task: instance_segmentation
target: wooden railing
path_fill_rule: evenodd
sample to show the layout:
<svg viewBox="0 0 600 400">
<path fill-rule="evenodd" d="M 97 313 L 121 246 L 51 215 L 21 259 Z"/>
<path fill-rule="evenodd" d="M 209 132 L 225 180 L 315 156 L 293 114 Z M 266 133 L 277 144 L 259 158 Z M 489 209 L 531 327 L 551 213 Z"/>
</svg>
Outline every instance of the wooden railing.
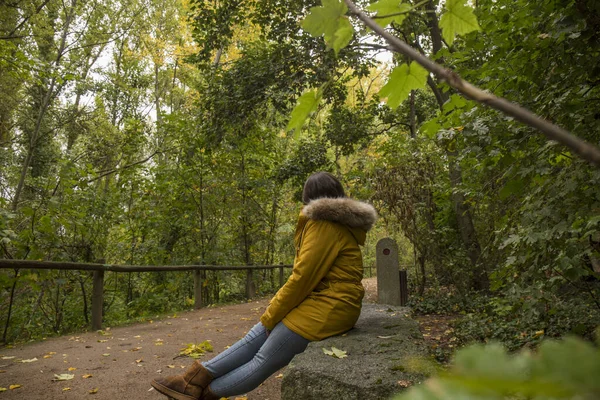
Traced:
<svg viewBox="0 0 600 400">
<path fill-rule="evenodd" d="M 274 269 L 279 269 L 279 280 L 280 288 L 284 283 L 284 268 L 292 268 L 292 265 L 255 265 L 233 266 L 201 265 L 142 266 L 128 265 L 119 265 L 96 263 L 53 262 L 43 261 L 18 260 L 0 260 L 0 269 L 41 269 L 93 271 L 92 312 L 92 330 L 98 330 L 102 328 L 104 293 L 104 275 L 105 271 L 120 272 L 162 272 L 185 271 L 194 271 L 194 307 L 197 309 L 202 307 L 202 291 L 203 281 L 201 271 L 246 271 L 246 298 L 252 298 L 255 294 L 253 275 L 253 270 Z"/>
</svg>

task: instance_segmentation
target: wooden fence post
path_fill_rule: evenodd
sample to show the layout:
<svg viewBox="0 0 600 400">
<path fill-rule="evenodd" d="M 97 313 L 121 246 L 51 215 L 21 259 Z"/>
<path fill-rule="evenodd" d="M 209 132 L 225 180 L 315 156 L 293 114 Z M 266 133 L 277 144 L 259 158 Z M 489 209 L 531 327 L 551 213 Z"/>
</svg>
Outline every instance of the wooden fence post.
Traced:
<svg viewBox="0 0 600 400">
<path fill-rule="evenodd" d="M 247 269 L 246 280 L 246 299 L 251 299 L 256 296 L 255 295 L 256 291 L 255 290 L 255 285 L 253 279 L 253 272 L 251 268 Z"/>
<path fill-rule="evenodd" d="M 284 278 L 284 268 L 282 263 L 280 263 L 279 270 L 279 287 L 281 288 L 284 284 L 285 283 Z"/>
<path fill-rule="evenodd" d="M 99 330 L 102 328 L 103 312 L 103 302 L 104 270 L 95 270 L 93 273 L 93 281 L 92 304 L 92 330 Z"/>
<path fill-rule="evenodd" d="M 399 271 L 400 293 L 400 305 L 402 306 L 406 306 L 408 301 L 408 292 L 407 271 L 405 270 L 401 270 Z"/>
<path fill-rule="evenodd" d="M 378 297 L 378 303 L 393 305 L 401 305 L 400 292 L 400 282 L 398 272 L 399 268 L 398 255 L 398 248 L 396 242 L 390 238 L 385 238 L 378 241 L 376 248 L 377 287 Z"/>
<path fill-rule="evenodd" d="M 200 269 L 195 269 L 194 272 L 194 309 L 200 309 L 202 306 L 203 301 L 202 296 L 203 283 L 202 274 L 202 270 Z"/>
</svg>

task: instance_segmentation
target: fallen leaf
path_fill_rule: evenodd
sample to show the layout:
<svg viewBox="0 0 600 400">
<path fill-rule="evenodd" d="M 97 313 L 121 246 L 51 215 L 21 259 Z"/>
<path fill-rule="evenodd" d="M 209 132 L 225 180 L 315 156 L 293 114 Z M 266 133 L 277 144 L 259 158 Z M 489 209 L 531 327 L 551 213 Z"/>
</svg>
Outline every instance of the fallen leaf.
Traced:
<svg viewBox="0 0 600 400">
<path fill-rule="evenodd" d="M 13 359 L 16 357 L 14 356 L 4 356 L 3 355 L 2 360 L 8 360 Z"/>
<path fill-rule="evenodd" d="M 377 336 L 378 338 L 383 339 L 388 339 L 394 337 L 392 336 Z"/>
<path fill-rule="evenodd" d="M 406 388 L 412 385 L 412 382 L 405 380 L 400 380 L 396 383 L 400 386 L 404 388 Z"/>
<path fill-rule="evenodd" d="M 140 358 L 140 359 L 135 360 L 136 363 L 140 363 L 143 362 L 143 359 Z"/>
<path fill-rule="evenodd" d="M 99 389 L 98 388 L 94 388 L 90 390 L 89 389 L 89 394 L 95 394 L 97 393 Z"/>
<path fill-rule="evenodd" d="M 22 385 L 18 384 L 13 384 L 15 385 L 11 385 L 10 384 L 9 389 L 12 390 L 18 389 L 22 387 Z"/>
<path fill-rule="evenodd" d="M 180 349 L 180 355 L 189 357 L 197 359 L 199 358 L 207 352 L 213 352 L 214 349 L 209 340 L 206 340 L 198 344 L 193 343 L 187 344 L 185 348 Z"/>
<path fill-rule="evenodd" d="M 4 387 L 0 387 L 0 393 L 5 391 L 8 390 L 8 389 Z"/>
<path fill-rule="evenodd" d="M 247 396 L 238 396 L 240 397 L 235 397 L 234 400 L 248 400 Z"/>
<path fill-rule="evenodd" d="M 29 363 L 34 362 L 39 360 L 36 358 L 32 358 L 34 359 L 21 360 L 22 363 Z"/>
<path fill-rule="evenodd" d="M 175 366 L 173 365 L 167 365 L 167 367 L 171 369 L 175 368 Z"/>
<path fill-rule="evenodd" d="M 327 355 L 333 356 L 333 357 L 341 359 L 347 357 L 347 355 L 346 351 L 341 350 L 335 347 L 332 347 L 331 350 L 327 350 L 326 348 L 323 348 L 323 352 Z"/>
<path fill-rule="evenodd" d="M 101 339 L 97 340 L 97 342 L 102 343 L 109 341 L 107 340 L 99 340 Z"/>
<path fill-rule="evenodd" d="M 81 376 L 83 377 L 81 378 L 86 379 L 90 378 L 94 375 L 90 374 L 86 374 Z"/>
<path fill-rule="evenodd" d="M 111 355 L 109 353 L 105 353 L 101 355 L 105 357 L 106 357 Z"/>
<path fill-rule="evenodd" d="M 6 370 L 0 370 L 0 373 L 6 373 Z"/>
<path fill-rule="evenodd" d="M 43 358 L 46 359 L 52 358 L 52 356 L 50 355 L 44 355 Z"/>
<path fill-rule="evenodd" d="M 132 349 L 130 350 L 132 351 L 138 351 L 142 349 L 142 347 L 136 347 Z"/>
<path fill-rule="evenodd" d="M 278 375 L 274 378 L 279 378 L 279 379 L 283 378 L 283 374 L 282 373 Z"/>
<path fill-rule="evenodd" d="M 66 387 L 62 389 L 63 393 L 65 391 L 69 391 L 72 389 L 70 387 Z"/>
<path fill-rule="evenodd" d="M 140 335 L 136 335 L 136 336 L 133 337 L 135 338 L 141 338 L 141 336 Z"/>
<path fill-rule="evenodd" d="M 69 371 L 74 371 L 78 368 L 73 367 L 69 367 L 68 370 Z"/>
<path fill-rule="evenodd" d="M 74 374 L 55 374 L 54 377 L 53 381 L 63 381 L 70 380 L 74 378 Z"/>
</svg>

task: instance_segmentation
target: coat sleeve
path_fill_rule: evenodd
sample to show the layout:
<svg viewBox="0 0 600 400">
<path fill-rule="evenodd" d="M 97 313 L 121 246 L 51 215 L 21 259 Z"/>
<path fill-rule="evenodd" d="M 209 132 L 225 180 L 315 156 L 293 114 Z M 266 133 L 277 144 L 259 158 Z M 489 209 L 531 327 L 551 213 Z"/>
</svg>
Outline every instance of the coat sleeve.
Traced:
<svg viewBox="0 0 600 400">
<path fill-rule="evenodd" d="M 315 288 L 326 275 L 337 257 L 339 252 L 339 229 L 332 223 L 328 221 L 314 221 L 310 220 L 307 224 L 291 275 L 285 284 L 279 290 L 271 301 L 267 309 L 260 319 L 263 325 L 271 331 L 290 311 L 301 303 Z"/>
</svg>

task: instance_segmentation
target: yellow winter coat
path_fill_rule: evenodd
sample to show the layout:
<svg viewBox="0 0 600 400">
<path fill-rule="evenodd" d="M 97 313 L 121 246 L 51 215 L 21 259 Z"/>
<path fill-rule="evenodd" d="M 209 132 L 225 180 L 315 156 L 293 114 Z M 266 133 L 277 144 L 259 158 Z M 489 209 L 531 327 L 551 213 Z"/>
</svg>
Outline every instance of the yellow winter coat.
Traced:
<svg viewBox="0 0 600 400">
<path fill-rule="evenodd" d="M 277 292 L 261 319 L 262 324 L 270 330 L 281 321 L 291 330 L 309 340 L 316 341 L 347 331 L 352 328 L 359 317 L 364 290 L 361 282 L 363 275 L 362 257 L 359 245 L 364 245 L 366 234 L 377 218 L 377 214 L 371 205 L 346 198 L 320 198 L 312 201 L 304 207 L 299 217 L 295 235 L 296 254 L 292 274 L 283 287 Z"/>
</svg>

